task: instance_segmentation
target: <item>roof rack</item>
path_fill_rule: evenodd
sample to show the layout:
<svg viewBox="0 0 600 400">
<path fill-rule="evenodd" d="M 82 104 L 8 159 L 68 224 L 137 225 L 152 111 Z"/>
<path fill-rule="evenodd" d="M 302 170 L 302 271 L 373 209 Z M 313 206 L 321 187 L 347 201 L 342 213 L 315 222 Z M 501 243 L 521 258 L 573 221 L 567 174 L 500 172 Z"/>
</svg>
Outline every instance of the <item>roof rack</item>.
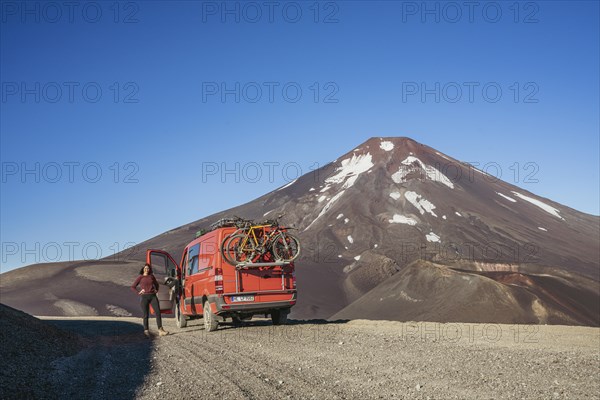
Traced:
<svg viewBox="0 0 600 400">
<path fill-rule="evenodd" d="M 214 230 L 223 227 L 233 226 L 235 225 L 235 221 L 231 218 L 223 218 L 210 225 L 211 230 Z"/>
<path fill-rule="evenodd" d="M 254 221 L 241 218 L 236 216 L 232 217 L 228 217 L 222 218 L 210 225 L 210 230 L 214 230 L 225 227 L 239 227 L 250 224 L 251 225 Z"/>
</svg>

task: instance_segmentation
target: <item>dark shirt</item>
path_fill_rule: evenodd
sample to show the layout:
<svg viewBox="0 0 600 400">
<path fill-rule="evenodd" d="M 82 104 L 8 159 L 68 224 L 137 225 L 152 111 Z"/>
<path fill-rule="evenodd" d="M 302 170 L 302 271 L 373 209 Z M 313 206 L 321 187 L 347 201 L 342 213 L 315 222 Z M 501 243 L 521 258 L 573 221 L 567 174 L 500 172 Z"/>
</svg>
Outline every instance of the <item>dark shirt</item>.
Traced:
<svg viewBox="0 0 600 400">
<path fill-rule="evenodd" d="M 159 289 L 159 285 L 156 279 L 153 274 L 149 275 L 139 275 L 138 277 L 132 285 L 131 288 L 134 292 L 139 293 L 137 287 L 138 285 L 144 290 L 144 294 L 148 294 L 157 293 Z"/>
</svg>

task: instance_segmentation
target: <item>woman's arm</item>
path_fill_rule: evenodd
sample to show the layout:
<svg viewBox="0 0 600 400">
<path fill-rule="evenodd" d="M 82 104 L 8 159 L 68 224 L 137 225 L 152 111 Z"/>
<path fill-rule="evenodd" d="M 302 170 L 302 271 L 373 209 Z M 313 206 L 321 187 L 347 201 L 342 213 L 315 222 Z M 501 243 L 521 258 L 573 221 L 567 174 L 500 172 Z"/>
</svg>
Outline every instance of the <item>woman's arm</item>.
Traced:
<svg viewBox="0 0 600 400">
<path fill-rule="evenodd" d="M 133 284 L 132 283 L 131 289 L 137 294 L 139 294 L 137 288 L 138 285 L 142 277 L 142 275 L 139 275 Z"/>
<path fill-rule="evenodd" d="M 157 293 L 159 290 L 159 285 L 154 275 L 152 275 L 153 285 Z"/>
</svg>

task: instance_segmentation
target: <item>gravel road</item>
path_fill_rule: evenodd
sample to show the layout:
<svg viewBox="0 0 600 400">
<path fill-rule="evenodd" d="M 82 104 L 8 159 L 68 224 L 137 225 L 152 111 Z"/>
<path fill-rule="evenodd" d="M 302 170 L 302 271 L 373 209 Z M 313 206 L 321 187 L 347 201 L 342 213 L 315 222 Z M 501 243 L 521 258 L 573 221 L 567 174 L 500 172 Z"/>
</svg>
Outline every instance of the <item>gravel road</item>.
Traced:
<svg viewBox="0 0 600 400">
<path fill-rule="evenodd" d="M 168 336 L 144 340 L 139 319 L 94 317 L 84 318 L 40 317 L 61 328 L 80 333 L 88 343 L 88 347 L 75 355 L 54 361 L 52 376 L 56 392 L 61 396 L 96 398 L 172 399 L 177 398 L 266 399 L 353 399 L 357 398 L 476 399 L 528 398 L 533 399 L 600 399 L 600 329 L 584 327 L 474 324 L 408 323 L 358 320 L 338 323 L 322 321 L 291 321 L 290 325 L 273 327 L 268 320 L 254 320 L 241 327 L 223 324 L 217 332 L 205 333 L 201 320 L 191 321 L 185 330 L 176 329 L 173 319 L 165 319 L 165 327 L 173 333 Z"/>
</svg>

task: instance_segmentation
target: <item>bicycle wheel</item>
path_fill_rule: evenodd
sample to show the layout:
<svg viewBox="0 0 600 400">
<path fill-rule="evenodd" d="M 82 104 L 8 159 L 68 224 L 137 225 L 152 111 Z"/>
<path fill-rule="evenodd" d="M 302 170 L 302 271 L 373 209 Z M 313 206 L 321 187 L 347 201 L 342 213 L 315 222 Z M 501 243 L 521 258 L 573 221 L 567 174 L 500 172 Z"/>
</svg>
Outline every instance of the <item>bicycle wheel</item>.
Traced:
<svg viewBox="0 0 600 400">
<path fill-rule="evenodd" d="M 232 237 L 232 235 L 227 235 L 223 240 L 221 244 L 221 253 L 226 262 L 232 265 L 234 265 L 235 261 L 233 257 L 233 256 L 228 249 L 228 244 L 230 240 Z"/>
<path fill-rule="evenodd" d="M 231 258 L 233 262 L 229 262 L 233 265 L 243 262 L 251 261 L 256 253 L 255 249 L 255 245 L 252 239 L 246 235 L 242 234 L 238 234 L 230 237 L 226 244 L 226 251 Z"/>
<path fill-rule="evenodd" d="M 290 262 L 297 258 L 300 253 L 300 243 L 298 239 L 294 236 L 290 234 L 285 232 L 281 232 L 273 238 L 272 248 L 274 257 L 278 261 L 283 261 Z"/>
</svg>

